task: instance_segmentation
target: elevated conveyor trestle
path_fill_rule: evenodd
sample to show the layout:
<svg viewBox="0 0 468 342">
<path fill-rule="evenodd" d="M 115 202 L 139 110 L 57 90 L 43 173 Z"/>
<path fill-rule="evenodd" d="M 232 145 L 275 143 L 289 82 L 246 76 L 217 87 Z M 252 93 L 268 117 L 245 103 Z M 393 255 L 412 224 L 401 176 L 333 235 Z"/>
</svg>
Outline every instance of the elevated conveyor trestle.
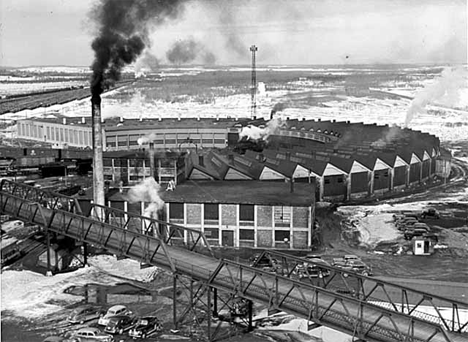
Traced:
<svg viewBox="0 0 468 342">
<path fill-rule="evenodd" d="M 344 295 L 269 272 L 243 265 L 224 259 L 219 265 L 217 270 L 212 274 L 209 282 L 211 286 L 231 292 L 253 301 L 268 303 L 269 308 L 292 313 L 315 323 L 339 330 L 368 341 L 451 341 L 451 337 L 447 333 L 442 326 L 399 312 L 392 311 L 349 296 Z"/>
<path fill-rule="evenodd" d="M 382 280 L 377 278 L 365 276 L 355 272 L 345 270 L 308 259 L 303 258 L 275 251 L 264 251 L 257 260 L 264 257 L 277 262 L 276 272 L 289 278 L 298 279 L 295 270 L 305 264 L 312 265 L 324 271 L 301 279 L 315 286 L 348 295 L 373 305 L 380 306 L 392 311 L 404 313 L 442 326 L 445 330 L 455 332 L 468 332 L 468 318 L 464 313 L 468 312 L 468 303 L 463 302 L 428 293 Z M 433 314 L 428 313 L 428 307 Z M 323 274 L 327 276 L 318 276 Z"/>
<path fill-rule="evenodd" d="M 0 190 L 12 195 L 40 205 L 45 208 L 53 210 L 59 210 L 71 212 L 81 216 L 85 216 L 130 231 L 147 235 L 157 236 L 167 245 L 179 247 L 207 255 L 215 256 L 208 242 L 206 237 L 202 231 L 139 215 L 135 213 L 125 211 L 92 203 L 84 210 L 79 200 L 75 197 L 66 196 L 55 192 L 44 190 L 31 186 L 17 183 L 6 180 L 2 180 L 0 184 Z"/>
<path fill-rule="evenodd" d="M 400 310 L 394 301 L 388 304 L 391 297 L 389 290 L 386 304 L 375 303 L 374 298 L 379 291 L 385 293 L 381 287 L 373 285 L 369 290 L 366 286 L 370 278 L 355 275 L 348 271 L 348 277 L 341 277 L 338 273 L 344 270 L 330 269 L 337 274 L 333 281 L 325 281 L 322 285 L 299 281 L 291 277 L 291 273 L 286 271 L 277 273 L 265 271 L 236 262 L 216 259 L 207 253 L 200 253 L 201 246 L 206 242 L 203 237 L 194 233 L 197 249 L 185 241 L 181 244 L 171 243 L 175 235 L 165 234 L 148 235 L 140 230 L 129 229 L 129 217 L 142 220 L 152 220 L 146 217 L 139 217 L 117 210 L 99 209 L 105 210 L 104 221 L 83 215 L 79 204 L 69 197 L 47 193 L 27 186 L 2 181 L 0 192 L 0 211 L 18 219 L 43 226 L 48 233 L 61 234 L 94 246 L 99 246 L 115 254 L 124 256 L 171 271 L 175 276 L 188 278 L 194 284 L 198 284 L 199 288 L 192 293 L 191 305 L 194 309 L 197 302 L 204 303 L 209 315 L 213 313 L 212 304 L 216 306 L 212 293 L 223 294 L 261 304 L 272 310 L 284 311 L 312 322 L 338 330 L 370 342 L 399 342 L 403 341 L 420 342 L 458 342 L 467 340 L 467 335 L 462 331 L 466 324 L 460 316 L 454 324 L 453 320 L 444 324 L 412 314 L 416 311 Z M 353 293 L 338 293 L 333 284 L 336 280 L 345 279 Z M 179 226 L 175 230 L 186 233 L 186 229 Z M 200 301 L 204 294 L 210 297 L 205 301 Z M 448 300 L 441 297 L 432 297 L 438 301 Z M 170 223 L 158 222 L 168 227 Z M 411 296 L 409 290 L 405 289 L 407 296 Z M 276 253 L 275 258 L 284 257 Z M 391 285 L 385 284 L 385 290 Z M 289 260 L 286 267 L 291 267 Z"/>
</svg>

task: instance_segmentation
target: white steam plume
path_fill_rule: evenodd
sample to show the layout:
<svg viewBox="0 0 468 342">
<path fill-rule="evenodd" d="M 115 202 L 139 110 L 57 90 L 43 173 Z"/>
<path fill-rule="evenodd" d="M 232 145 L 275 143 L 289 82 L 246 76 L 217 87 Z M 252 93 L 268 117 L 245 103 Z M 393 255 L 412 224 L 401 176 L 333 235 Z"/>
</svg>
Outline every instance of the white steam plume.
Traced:
<svg viewBox="0 0 468 342">
<path fill-rule="evenodd" d="M 251 125 L 243 127 L 239 135 L 239 140 L 244 138 L 252 140 L 266 140 L 270 135 L 278 132 L 285 124 L 278 118 L 274 118 L 266 124 L 265 128 L 261 128 L 256 126 Z"/>
<path fill-rule="evenodd" d="M 371 145 L 373 147 L 384 147 L 388 145 L 392 145 L 395 141 L 399 139 L 402 131 L 400 127 L 396 126 L 391 126 L 390 129 L 385 132 L 383 137 L 378 140 L 373 142 Z"/>
<path fill-rule="evenodd" d="M 451 106 L 456 105 L 460 100 L 460 90 L 467 87 L 467 82 L 466 78 L 467 72 L 460 67 L 456 68 L 445 68 L 439 77 L 434 80 L 434 82 L 417 93 L 410 106 L 407 112 L 405 123 L 407 127 L 417 113 L 426 113 L 426 105 L 432 102 L 436 101 L 440 104 Z"/>
<path fill-rule="evenodd" d="M 156 134 L 153 133 L 149 134 L 149 135 L 138 138 L 137 141 L 138 145 L 142 145 L 147 144 L 151 142 L 156 139 Z"/>
<path fill-rule="evenodd" d="M 145 179 L 141 182 L 130 189 L 127 194 L 127 199 L 130 203 L 145 202 L 149 204 L 144 211 L 143 216 L 150 217 L 156 219 L 158 218 L 157 214 L 159 210 L 163 208 L 164 202 L 159 195 L 160 190 L 160 186 L 153 177 L 150 177 Z"/>
</svg>

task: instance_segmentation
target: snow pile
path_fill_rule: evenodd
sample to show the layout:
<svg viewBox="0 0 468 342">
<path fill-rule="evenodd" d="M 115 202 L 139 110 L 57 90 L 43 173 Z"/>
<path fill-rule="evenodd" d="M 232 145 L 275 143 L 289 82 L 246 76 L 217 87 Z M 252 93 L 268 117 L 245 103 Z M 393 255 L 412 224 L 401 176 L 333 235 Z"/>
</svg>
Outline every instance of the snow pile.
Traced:
<svg viewBox="0 0 468 342">
<path fill-rule="evenodd" d="M 159 269 L 155 267 L 140 269 L 139 262 L 129 259 L 117 260 L 115 256 L 99 255 L 88 259 L 90 267 L 85 267 L 73 272 L 58 274 L 50 277 L 29 271 L 20 271 L 6 270 L 2 272 L 2 290 L 1 295 L 2 311 L 8 311 L 17 316 L 26 318 L 35 319 L 51 314 L 60 310 L 65 303 L 71 304 L 83 300 L 80 296 L 63 293 L 66 289 L 72 286 L 83 286 L 90 283 L 104 285 L 112 285 L 122 282 L 122 278 L 145 282 L 153 280 Z"/>
<path fill-rule="evenodd" d="M 258 321 L 257 324 L 258 329 L 257 332 L 259 335 L 263 335 L 262 332 L 268 332 L 268 335 L 276 335 L 272 333 L 276 331 L 284 333 L 292 342 L 294 340 L 307 342 L 311 341 L 332 342 L 346 342 L 350 341 L 351 337 L 350 335 L 325 327 L 319 327 L 312 330 L 308 330 L 308 320 L 297 318 L 289 314 L 282 312 L 267 317 L 267 310 L 263 310 L 258 315 L 254 317 L 254 321 Z M 292 332 L 300 333 L 300 335 L 290 334 Z M 295 335 L 298 339 L 292 339 Z M 284 340 L 280 338 L 277 340 Z"/>
<path fill-rule="evenodd" d="M 359 244 L 371 249 L 376 247 L 379 242 L 386 241 L 392 241 L 399 238 L 400 234 L 394 226 L 392 214 L 385 212 L 386 205 L 382 206 L 347 206 L 339 207 L 338 212 L 347 217 L 342 223 L 349 229 L 359 232 Z"/>
<path fill-rule="evenodd" d="M 142 269 L 141 270 L 139 262 L 131 259 L 127 259 L 117 260 L 116 256 L 104 255 L 100 255 L 89 258 L 88 261 L 89 265 L 93 266 L 96 270 L 119 277 L 126 278 L 141 282 L 148 282 L 154 280 L 155 276 L 162 270 L 156 267 L 150 267 Z"/>
<path fill-rule="evenodd" d="M 96 270 L 89 268 L 84 268 L 72 273 L 58 274 L 52 277 L 50 277 L 29 271 L 3 271 L 2 276 L 2 292 L 1 296 L 2 306 L 2 312 L 6 310 L 17 316 L 34 319 L 53 313 L 61 308 L 58 302 L 66 302 L 71 303 L 81 301 L 80 297 L 75 296 L 63 293 L 65 289 L 73 285 L 83 285 L 96 279 L 103 281 L 108 281 L 107 277 L 97 274 Z"/>
</svg>

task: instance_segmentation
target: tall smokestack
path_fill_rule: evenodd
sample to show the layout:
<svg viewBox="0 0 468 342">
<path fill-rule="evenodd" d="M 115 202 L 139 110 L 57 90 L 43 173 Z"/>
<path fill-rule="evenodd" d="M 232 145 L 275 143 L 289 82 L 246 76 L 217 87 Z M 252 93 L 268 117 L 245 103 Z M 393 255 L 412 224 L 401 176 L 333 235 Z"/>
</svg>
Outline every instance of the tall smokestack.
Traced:
<svg viewBox="0 0 468 342">
<path fill-rule="evenodd" d="M 257 46 L 253 45 L 249 48 L 252 54 L 252 60 L 251 81 L 251 117 L 256 120 L 256 95 L 257 89 L 256 68 L 256 53 L 258 50 Z"/>
<path fill-rule="evenodd" d="M 154 148 L 154 142 L 152 141 L 150 142 L 149 143 L 149 150 L 150 168 L 150 176 L 154 178 L 155 176 L 155 158 L 154 153 L 155 155 Z"/>
<path fill-rule="evenodd" d="M 91 99 L 92 109 L 92 123 L 93 133 L 92 137 L 93 143 L 93 199 L 94 203 L 100 205 L 104 206 L 105 204 L 104 182 L 103 167 L 103 161 L 102 157 L 103 147 L 102 141 L 103 139 L 101 121 L 101 98 L 99 94 L 93 94 Z M 99 219 L 103 219 L 100 216 Z"/>
<path fill-rule="evenodd" d="M 98 34 L 93 40 L 91 46 L 94 51 L 94 60 L 92 66 L 91 88 L 92 100 L 93 148 L 94 152 L 93 169 L 94 204 L 105 205 L 104 192 L 102 152 L 101 101 L 100 95 L 114 83 L 119 80 L 124 66 L 135 62 L 138 57 L 149 43 L 149 24 L 161 25 L 168 19 L 174 19 L 178 17 L 181 0 L 160 0 L 156 1 L 148 0 L 100 0 L 90 13 L 91 18 L 96 24 L 96 30 Z"/>
</svg>

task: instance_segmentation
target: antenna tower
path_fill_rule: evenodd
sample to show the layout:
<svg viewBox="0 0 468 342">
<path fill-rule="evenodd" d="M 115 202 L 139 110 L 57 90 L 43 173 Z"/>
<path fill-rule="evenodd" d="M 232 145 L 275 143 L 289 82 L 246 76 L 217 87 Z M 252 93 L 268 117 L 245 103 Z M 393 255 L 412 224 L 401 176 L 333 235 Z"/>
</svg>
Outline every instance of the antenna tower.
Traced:
<svg viewBox="0 0 468 342">
<path fill-rule="evenodd" d="M 251 84 L 251 116 L 254 120 L 256 117 L 256 94 L 257 90 L 256 69 L 256 53 L 259 49 L 254 45 L 250 46 L 250 50 L 252 54 L 252 63 Z"/>
</svg>

